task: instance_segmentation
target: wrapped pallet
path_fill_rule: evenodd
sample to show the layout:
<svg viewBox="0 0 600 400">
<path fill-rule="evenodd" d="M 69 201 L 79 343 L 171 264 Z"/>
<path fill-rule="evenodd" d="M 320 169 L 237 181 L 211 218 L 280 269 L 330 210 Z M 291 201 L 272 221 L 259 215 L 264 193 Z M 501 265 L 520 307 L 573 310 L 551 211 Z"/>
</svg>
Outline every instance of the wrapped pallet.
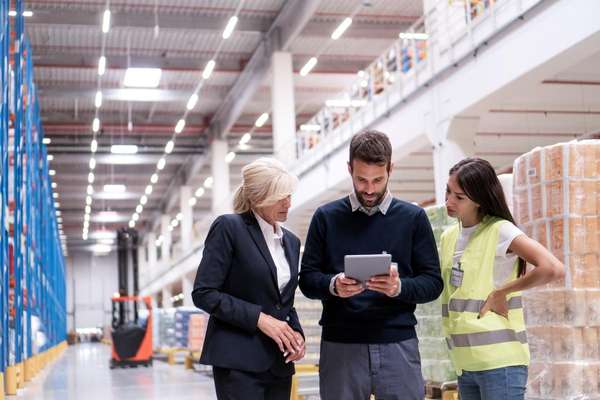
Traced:
<svg viewBox="0 0 600 400">
<path fill-rule="evenodd" d="M 175 323 L 174 327 L 175 339 L 175 347 L 180 348 L 188 348 L 188 343 L 189 323 L 191 315 L 200 315 L 205 313 L 197 308 L 185 307 L 178 307 L 175 312 Z"/>
<path fill-rule="evenodd" d="M 439 299 L 433 302 L 418 305 L 415 312 L 418 322 L 417 329 L 417 333 L 420 343 L 420 347 L 423 377 L 427 381 L 439 384 L 450 381 L 456 380 L 456 372 L 449 359 L 447 347 L 442 328 L 441 300 Z M 431 225 L 438 249 L 439 250 L 440 239 L 442 234 L 447 228 L 456 223 L 455 219 L 448 216 L 445 206 L 432 206 L 425 210 Z"/>
<path fill-rule="evenodd" d="M 190 351 L 195 352 L 201 352 L 203 347 L 204 341 L 208 320 L 208 314 L 201 312 L 203 313 L 194 314 L 189 316 L 188 335 L 188 347 Z"/>
<path fill-rule="evenodd" d="M 522 230 L 548 248 L 565 266 L 565 279 L 524 293 L 526 323 L 532 359 L 529 373 L 528 398 L 538 400 L 600 398 L 600 353 L 599 349 L 600 319 L 600 141 L 589 141 L 573 142 L 535 149 L 515 160 L 513 197 L 515 217 Z"/>
</svg>

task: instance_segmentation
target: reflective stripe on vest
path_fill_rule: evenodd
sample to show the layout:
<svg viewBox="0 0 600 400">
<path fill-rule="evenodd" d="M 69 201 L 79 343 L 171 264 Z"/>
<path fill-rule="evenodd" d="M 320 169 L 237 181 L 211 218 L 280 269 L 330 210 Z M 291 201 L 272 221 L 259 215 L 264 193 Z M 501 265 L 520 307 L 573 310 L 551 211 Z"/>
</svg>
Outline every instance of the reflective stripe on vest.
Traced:
<svg viewBox="0 0 600 400">
<path fill-rule="evenodd" d="M 442 304 L 442 317 L 449 317 L 449 311 L 458 312 L 468 312 L 479 313 L 485 302 L 486 301 L 481 300 L 471 299 L 451 299 L 449 304 Z M 515 296 L 508 300 L 508 307 L 510 310 L 519 309 L 523 307 L 522 298 L 521 296 Z"/>
<path fill-rule="evenodd" d="M 448 347 L 451 349 L 455 347 L 466 347 L 488 345 L 509 342 L 519 342 L 523 344 L 527 343 L 527 336 L 526 331 L 517 332 L 510 329 L 505 329 L 493 331 L 481 332 L 466 334 L 452 334 L 447 340 Z"/>
</svg>

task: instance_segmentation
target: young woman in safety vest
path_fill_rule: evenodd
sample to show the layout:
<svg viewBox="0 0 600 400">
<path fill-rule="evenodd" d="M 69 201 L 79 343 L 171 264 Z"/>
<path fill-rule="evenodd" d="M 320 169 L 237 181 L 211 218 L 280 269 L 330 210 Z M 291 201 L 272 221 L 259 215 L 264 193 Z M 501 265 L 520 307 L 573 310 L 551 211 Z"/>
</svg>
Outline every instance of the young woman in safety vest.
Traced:
<svg viewBox="0 0 600 400">
<path fill-rule="evenodd" d="M 440 253 L 444 290 L 442 294 L 442 312 L 444 329 L 451 359 L 459 375 L 458 382 L 461 400 L 519 400 L 524 398 L 527 381 L 527 368 L 530 358 L 525 329 L 521 291 L 562 278 L 564 274 L 562 263 L 540 244 L 526 236 L 515 224 L 505 199 L 501 185 L 493 168 L 488 161 L 477 158 L 466 158 L 451 168 L 446 191 L 446 203 L 448 214 L 460 220 L 458 224 L 446 230 L 442 236 Z M 536 267 L 526 272 L 526 262 Z"/>
</svg>

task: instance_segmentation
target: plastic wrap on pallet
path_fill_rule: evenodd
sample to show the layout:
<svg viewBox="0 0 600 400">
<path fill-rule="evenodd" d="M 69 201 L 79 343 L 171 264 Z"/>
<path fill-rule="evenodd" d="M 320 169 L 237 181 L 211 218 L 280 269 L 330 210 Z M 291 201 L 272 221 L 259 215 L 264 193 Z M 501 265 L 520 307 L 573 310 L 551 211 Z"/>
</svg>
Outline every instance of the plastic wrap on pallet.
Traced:
<svg viewBox="0 0 600 400">
<path fill-rule="evenodd" d="M 450 361 L 442 328 L 441 303 L 440 299 L 432 302 L 418 305 L 415 312 L 418 323 L 416 328 L 418 337 L 420 342 L 420 348 L 422 364 L 422 372 L 425 380 L 440 383 L 456 379 L 456 373 Z M 425 209 L 433 231 L 436 242 L 439 248 L 441 235 L 446 229 L 456 223 L 455 219 L 448 216 L 446 210 L 445 206 L 433 206 Z"/>
<path fill-rule="evenodd" d="M 600 236 L 600 140 L 576 142 L 564 143 L 542 148 L 537 148 L 515 160 L 513 196 L 516 220 L 524 231 L 550 250 L 565 265 L 565 279 L 524 293 L 525 315 L 532 360 L 529 372 L 528 399 L 565 400 L 600 398 Z"/>
</svg>

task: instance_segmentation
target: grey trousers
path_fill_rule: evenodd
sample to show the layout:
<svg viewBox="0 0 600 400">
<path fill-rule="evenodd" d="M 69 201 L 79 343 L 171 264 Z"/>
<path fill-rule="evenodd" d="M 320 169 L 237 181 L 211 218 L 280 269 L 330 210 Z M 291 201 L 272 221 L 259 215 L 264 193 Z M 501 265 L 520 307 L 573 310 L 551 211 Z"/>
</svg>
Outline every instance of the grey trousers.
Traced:
<svg viewBox="0 0 600 400">
<path fill-rule="evenodd" d="M 422 400 L 424 396 L 424 383 L 421 371 L 421 364 L 417 338 L 394 343 L 374 344 L 351 344 L 322 341 L 319 368 L 320 394 L 321 400 L 368 400 L 370 395 L 374 395 L 376 400 Z"/>
</svg>

